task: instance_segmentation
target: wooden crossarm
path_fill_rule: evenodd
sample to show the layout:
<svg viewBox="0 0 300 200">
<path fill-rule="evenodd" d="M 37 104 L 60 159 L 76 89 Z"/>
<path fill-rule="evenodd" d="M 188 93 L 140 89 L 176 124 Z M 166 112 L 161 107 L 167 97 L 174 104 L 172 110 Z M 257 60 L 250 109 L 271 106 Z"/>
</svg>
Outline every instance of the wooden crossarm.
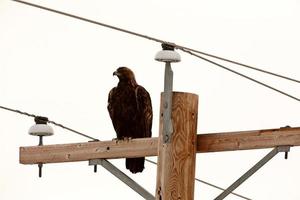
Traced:
<svg viewBox="0 0 300 200">
<path fill-rule="evenodd" d="M 66 144 L 46 145 L 42 146 L 20 147 L 20 163 L 24 164 L 49 163 L 70 162 L 79 161 L 83 161 L 100 158 L 115 158 L 132 157 L 153 156 L 157 156 L 157 138 L 149 138 L 145 139 L 134 139 L 126 141 L 104 141 L 94 142 L 74 143 Z"/>
<path fill-rule="evenodd" d="M 198 153 L 213 152 L 225 151 L 244 150 L 256 149 L 271 148 L 278 146 L 286 146 L 284 145 L 293 146 L 300 146 L 300 127 L 296 127 L 294 128 L 286 128 L 274 129 L 256 130 L 250 131 L 230 132 L 209 134 L 202 134 L 198 135 L 197 140 L 197 149 Z"/>
<path fill-rule="evenodd" d="M 81 143 L 61 144 L 38 146 L 20 147 L 20 163 L 25 164 L 50 163 L 85 161 L 98 158 L 108 158 L 106 159 L 116 158 L 149 156 L 157 156 L 157 138 L 148 138 L 144 139 L 133 139 L 129 141 L 112 141 L 90 142 Z M 255 149 L 270 148 L 277 146 L 289 145 L 290 146 L 300 146 L 300 128 L 282 128 L 280 129 L 273 129 L 222 133 L 200 134 L 197 135 L 197 153 L 243 150 Z"/>
</svg>

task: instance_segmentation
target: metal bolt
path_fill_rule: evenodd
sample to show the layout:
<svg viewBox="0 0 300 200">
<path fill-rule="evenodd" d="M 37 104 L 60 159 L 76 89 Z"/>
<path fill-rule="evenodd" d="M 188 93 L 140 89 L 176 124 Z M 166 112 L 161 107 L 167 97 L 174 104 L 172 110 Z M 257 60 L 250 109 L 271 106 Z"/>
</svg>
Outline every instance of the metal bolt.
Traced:
<svg viewBox="0 0 300 200">
<path fill-rule="evenodd" d="M 42 176 L 42 170 L 43 164 L 42 163 L 38 163 L 39 173 L 39 178 L 43 177 Z"/>
<path fill-rule="evenodd" d="M 39 144 L 37 145 L 42 146 L 43 144 L 43 136 L 40 135 L 39 138 Z"/>
<path fill-rule="evenodd" d="M 168 143 L 169 142 L 169 138 L 170 138 L 168 134 L 166 134 L 165 137 L 165 143 Z"/>
<path fill-rule="evenodd" d="M 164 108 L 167 109 L 168 107 L 168 102 L 164 102 Z"/>
</svg>

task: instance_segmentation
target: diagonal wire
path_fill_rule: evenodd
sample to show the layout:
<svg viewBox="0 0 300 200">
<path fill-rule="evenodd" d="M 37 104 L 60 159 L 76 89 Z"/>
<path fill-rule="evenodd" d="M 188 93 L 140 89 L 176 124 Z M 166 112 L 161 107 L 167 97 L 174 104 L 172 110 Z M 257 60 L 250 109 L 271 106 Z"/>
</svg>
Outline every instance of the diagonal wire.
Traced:
<svg viewBox="0 0 300 200">
<path fill-rule="evenodd" d="M 300 81 L 289 77 L 272 72 L 262 69 L 245 64 L 218 56 L 208 53 L 191 48 L 180 45 L 149 36 L 132 31 L 114 26 L 107 24 L 99 22 L 72 14 L 71 14 L 53 9 L 42 6 L 35 4 L 19 0 L 11 0 L 13 1 L 27 5 L 52 12 L 80 20 L 83 21 L 98 25 L 118 31 L 133 35 L 138 37 L 150 40 L 161 43 L 169 44 L 177 49 L 189 51 L 193 52 L 210 57 L 214 58 L 234 64 L 254 70 L 271 75 L 291 81 L 298 83 L 300 83 Z"/>
<path fill-rule="evenodd" d="M 48 123 L 50 123 L 56 126 L 60 127 L 69 131 L 77 134 L 87 138 L 91 139 L 95 141 L 99 141 L 99 140 L 95 138 L 85 134 L 81 132 L 75 130 L 71 128 L 65 126 L 56 122 L 49 120 Z"/>
<path fill-rule="evenodd" d="M 220 187 L 210 183 L 206 181 L 200 180 L 202 179 L 195 178 L 195 180 L 199 182 L 215 188 L 220 190 L 225 191 L 226 189 Z M 243 196 L 234 192 L 231 192 L 231 194 L 247 200 L 251 200 L 250 198 Z M 146 161 L 155 165 L 157 165 L 157 163 L 149 159 L 145 159 Z"/>
<path fill-rule="evenodd" d="M 99 140 L 95 138 L 80 132 L 63 125 L 54 121 L 48 120 L 47 122 L 59 127 L 60 127 L 69 131 L 77 134 L 82 136 L 93 140 L 97 141 Z M 33 117 L 34 118 L 39 116 L 32 114 L 22 111 L 15 109 L 9 108 L 4 106 L 0 106 L 0 110 L 1 109 L 13 112 L 19 114 L 24 115 L 29 117 Z"/>
<path fill-rule="evenodd" d="M 30 117 L 38 117 L 36 115 L 25 112 L 19 110 L 6 107 L 2 106 L 0 106 L 0 109 L 2 109 L 17 113 L 23 115 Z"/>
<path fill-rule="evenodd" d="M 247 68 L 254 70 L 271 75 L 281 78 L 298 83 L 300 83 L 300 80 L 299 80 L 282 75 L 262 69 L 245 64 L 244 64 L 240 62 L 235 61 L 218 56 L 212 54 L 206 53 L 201 51 L 186 47 L 181 46 L 177 46 L 176 48 L 185 51 L 183 50 L 191 51 L 196 53 L 217 59 L 234 64 Z"/>
<path fill-rule="evenodd" d="M 288 97 L 293 99 L 297 101 L 300 101 L 300 99 L 294 96 L 282 91 L 262 82 L 248 76 L 236 71 L 222 65 L 218 63 L 203 57 L 190 51 L 184 50 L 186 49 L 180 49 L 183 51 L 189 54 L 199 58 L 210 63 L 215 65 L 224 69 L 240 76 L 256 83 L 270 89 Z"/>
<path fill-rule="evenodd" d="M 155 38 L 135 32 L 121 28 L 107 24 L 95 21 L 96 20 L 93 20 L 78 16 L 78 15 L 71 14 L 61 11 L 60 11 L 46 7 L 31 3 L 19 0 L 11 0 L 13 1 L 27 5 L 52 12 L 66 16 L 73 18 L 75 18 L 79 20 L 102 26 L 108 28 L 136 36 L 139 37 L 155 41 L 161 43 L 168 43 L 168 42 Z"/>
</svg>

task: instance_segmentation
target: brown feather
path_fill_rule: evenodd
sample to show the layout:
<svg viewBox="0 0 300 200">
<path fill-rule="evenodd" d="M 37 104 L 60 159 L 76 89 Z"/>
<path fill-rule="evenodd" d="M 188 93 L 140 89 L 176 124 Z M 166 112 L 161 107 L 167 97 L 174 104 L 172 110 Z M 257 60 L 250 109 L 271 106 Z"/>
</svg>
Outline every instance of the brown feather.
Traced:
<svg viewBox="0 0 300 200">
<path fill-rule="evenodd" d="M 153 116 L 152 111 L 151 99 L 149 94 L 144 87 L 138 85 L 136 81 L 133 73 L 130 69 L 125 67 L 122 67 L 117 69 L 117 70 L 114 74 L 118 76 L 119 80 L 118 86 L 113 88 L 109 93 L 108 102 L 108 110 L 118 139 L 122 139 L 126 137 L 137 138 L 151 137 L 152 121 Z M 144 168 L 144 162 L 145 158 L 126 158 L 126 168 L 128 169 L 133 173 L 142 172 Z"/>
</svg>

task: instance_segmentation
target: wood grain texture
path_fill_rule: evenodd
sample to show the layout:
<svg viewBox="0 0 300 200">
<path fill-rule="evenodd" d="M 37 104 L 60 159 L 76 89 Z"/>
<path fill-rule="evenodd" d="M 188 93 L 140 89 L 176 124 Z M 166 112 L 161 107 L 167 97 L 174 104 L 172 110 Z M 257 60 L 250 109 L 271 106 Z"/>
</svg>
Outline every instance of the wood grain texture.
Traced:
<svg viewBox="0 0 300 200">
<path fill-rule="evenodd" d="M 68 144 L 48 145 L 42 146 L 24 147 L 20 147 L 20 163 L 25 164 L 48 163 L 70 162 L 81 161 L 86 161 L 91 159 L 104 158 L 119 158 L 130 157 L 157 156 L 157 138 L 146 138 L 144 139 L 135 139 L 127 141 L 108 141 L 94 142 L 76 143 Z"/>
<path fill-rule="evenodd" d="M 198 135 L 197 140 L 197 152 L 201 153 L 208 152 L 230 151 L 239 150 L 246 150 L 255 149 L 272 148 L 278 146 L 283 146 L 287 145 L 292 146 L 300 146 L 300 128 L 298 127 L 296 128 L 284 128 L 274 129 L 256 130 L 250 131 L 230 132 L 224 133 L 204 134 Z"/>
<path fill-rule="evenodd" d="M 112 158 L 135 157 L 148 156 L 157 156 L 157 146 L 158 138 L 147 138 L 143 139 L 135 139 L 128 141 L 123 141 L 116 143 L 116 141 L 90 142 L 65 144 L 61 144 L 38 146 L 20 147 L 20 163 L 24 164 L 49 163 L 69 162 L 80 161 L 86 161 L 90 159 L 103 158 L 111 159 Z M 292 146 L 300 146 L 300 127 L 295 128 L 288 128 L 244 131 L 220 133 L 198 134 L 197 137 L 197 153 L 228 151 L 256 149 L 270 148 L 287 145 Z"/>
<path fill-rule="evenodd" d="M 156 200 L 194 200 L 194 188 L 196 149 L 197 135 L 196 136 L 197 124 L 198 100 L 198 96 L 194 94 L 186 93 L 173 92 L 172 119 L 173 127 L 173 131 L 170 143 L 163 143 L 163 138 L 162 134 L 163 126 L 163 116 L 160 117 L 160 132 L 158 148 L 158 160 L 157 175 L 156 196 Z M 161 98 L 161 109 L 160 113 L 163 113 L 162 106 L 163 98 Z"/>
</svg>

